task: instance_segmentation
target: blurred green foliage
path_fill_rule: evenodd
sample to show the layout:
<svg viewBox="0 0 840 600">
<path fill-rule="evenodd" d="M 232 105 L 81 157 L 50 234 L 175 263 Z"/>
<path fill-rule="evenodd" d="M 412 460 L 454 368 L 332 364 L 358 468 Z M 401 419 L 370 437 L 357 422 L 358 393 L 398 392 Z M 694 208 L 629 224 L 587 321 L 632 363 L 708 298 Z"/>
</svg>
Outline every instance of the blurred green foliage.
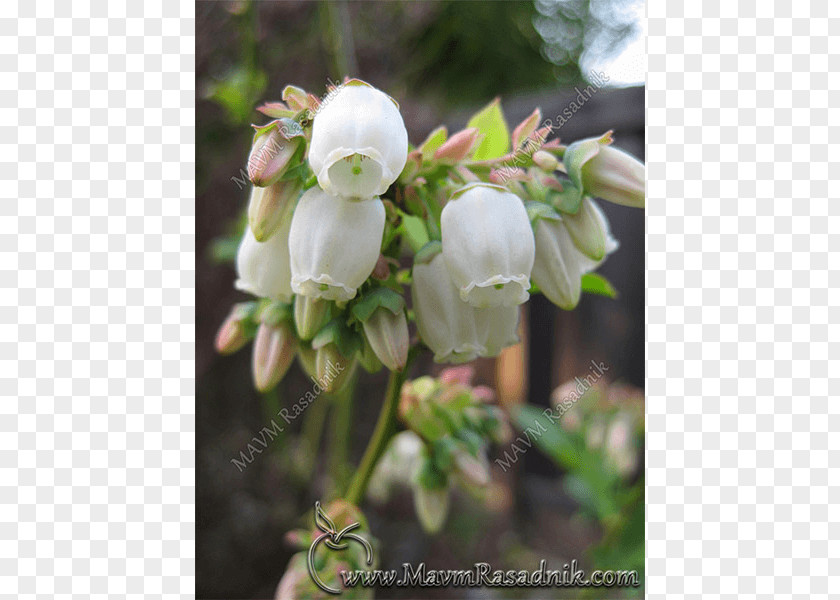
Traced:
<svg viewBox="0 0 840 600">
<path fill-rule="evenodd" d="M 536 447 L 564 471 L 562 488 L 579 503 L 580 517 L 597 521 L 603 533 L 601 540 L 589 549 L 593 569 L 637 570 L 643 583 L 645 552 L 645 497 L 642 455 L 644 439 L 644 403 L 642 391 L 618 385 L 609 388 L 599 384 L 590 388 L 564 412 L 555 407 L 551 417 L 546 416 L 544 408 L 530 405 L 522 406 L 515 416 L 517 425 L 534 443 Z M 572 398 L 576 384 L 561 386 L 555 393 L 555 401 Z M 639 589 L 627 588 L 629 595 L 643 592 L 641 585 Z"/>
<path fill-rule="evenodd" d="M 405 79 L 409 86 L 429 95 L 441 96 L 450 104 L 474 104 L 496 96 L 518 91 L 538 89 L 556 84 L 555 67 L 543 57 L 540 51 L 542 41 L 531 21 L 537 15 L 533 2 L 513 1 L 479 2 L 471 1 L 446 1 L 435 4 L 435 18 L 416 32 L 407 31 L 407 46 L 413 50 L 410 61 L 405 64 Z"/>
</svg>

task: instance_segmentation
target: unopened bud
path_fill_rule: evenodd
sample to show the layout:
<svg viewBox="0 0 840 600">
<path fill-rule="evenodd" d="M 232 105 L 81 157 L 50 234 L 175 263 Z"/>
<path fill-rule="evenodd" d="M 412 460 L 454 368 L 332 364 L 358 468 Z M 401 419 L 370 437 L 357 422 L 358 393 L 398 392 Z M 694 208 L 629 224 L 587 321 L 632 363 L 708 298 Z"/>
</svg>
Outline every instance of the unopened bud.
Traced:
<svg viewBox="0 0 840 600">
<path fill-rule="evenodd" d="M 251 302 L 247 304 L 238 304 L 234 306 L 218 331 L 215 342 L 216 350 L 221 354 L 231 354 L 242 348 L 254 335 L 254 327 L 251 319 L 253 311 Z"/>
<path fill-rule="evenodd" d="M 326 322 L 329 314 L 329 305 L 328 301 L 323 300 L 309 296 L 304 296 L 299 294 L 295 296 L 294 305 L 294 319 L 298 334 L 302 340 L 311 340 Z"/>
<path fill-rule="evenodd" d="M 292 206 L 302 187 L 300 180 L 296 179 L 288 181 L 279 181 L 267 187 L 253 186 L 248 208 L 249 226 L 256 240 L 262 242 L 268 240 L 279 227 L 284 218 L 290 218 L 289 210 Z"/>
<path fill-rule="evenodd" d="M 447 487 L 432 489 L 428 489 L 419 484 L 414 486 L 413 494 L 415 510 L 419 520 L 423 528 L 426 533 L 433 534 L 439 532 L 446 519 L 449 505 L 449 493 Z"/>
<path fill-rule="evenodd" d="M 310 345 L 306 344 L 299 344 L 297 355 L 299 364 L 303 371 L 309 376 L 313 378 L 317 378 L 316 359 L 316 350 L 312 349 Z"/>
<path fill-rule="evenodd" d="M 533 162 L 541 169 L 549 173 L 553 172 L 557 169 L 559 162 L 557 158 L 550 153 L 543 150 L 539 150 L 532 155 Z"/>
<path fill-rule="evenodd" d="M 297 348 L 297 341 L 291 328 L 285 321 L 274 325 L 263 323 L 259 327 L 254 344 L 252 359 L 252 369 L 255 385 L 258 390 L 265 392 L 277 385 L 289 369 Z"/>
<path fill-rule="evenodd" d="M 541 112 L 539 108 L 536 108 L 533 112 L 514 129 L 512 133 L 512 137 L 513 149 L 516 150 L 523 144 L 536 129 L 542 118 Z"/>
<path fill-rule="evenodd" d="M 316 370 L 316 377 L 317 381 L 326 392 L 333 392 L 341 389 L 343 385 L 349 378 L 353 370 L 351 360 L 343 357 L 334 343 L 329 343 L 317 349 L 315 362 Z"/>
<path fill-rule="evenodd" d="M 367 339 L 364 339 L 362 347 L 358 354 L 359 362 L 366 372 L 373 373 L 378 372 L 383 366 Z"/>
<path fill-rule="evenodd" d="M 400 370 L 406 365 L 409 343 L 409 335 L 405 311 L 401 309 L 396 315 L 387 308 L 380 306 L 374 312 L 363 324 L 363 328 L 366 338 L 377 357 L 390 371 Z"/>
<path fill-rule="evenodd" d="M 575 214 L 563 214 L 563 221 L 576 247 L 584 254 L 594 260 L 599 261 L 606 255 L 607 233 L 605 226 L 605 220 L 599 216 L 597 207 L 591 199 L 584 197 L 581 203 L 579 211 Z"/>
<path fill-rule="evenodd" d="M 622 205 L 641 208 L 645 203 L 645 165 L 629 154 L 609 145 L 612 141 L 611 131 L 600 138 L 593 138 L 576 142 L 570 145 L 564 153 L 564 163 L 572 181 L 578 179 L 586 194 L 597 197 Z"/>
<path fill-rule="evenodd" d="M 281 178 L 302 141 L 297 137 L 288 140 L 282 129 L 284 125 L 277 123 L 273 126 L 259 129 L 254 139 L 247 166 L 249 178 L 255 186 L 264 187 L 270 185 Z"/>
<path fill-rule="evenodd" d="M 450 164 L 454 164 L 463 160 L 471 155 L 479 145 L 484 136 L 479 131 L 477 128 L 470 128 L 461 131 L 455 134 L 436 150 L 434 154 L 434 159 Z"/>
<path fill-rule="evenodd" d="M 282 92 L 282 99 L 288 104 L 290 108 L 296 111 L 300 111 L 309 108 L 309 102 L 307 93 L 302 89 L 293 85 L 287 85 Z"/>
</svg>

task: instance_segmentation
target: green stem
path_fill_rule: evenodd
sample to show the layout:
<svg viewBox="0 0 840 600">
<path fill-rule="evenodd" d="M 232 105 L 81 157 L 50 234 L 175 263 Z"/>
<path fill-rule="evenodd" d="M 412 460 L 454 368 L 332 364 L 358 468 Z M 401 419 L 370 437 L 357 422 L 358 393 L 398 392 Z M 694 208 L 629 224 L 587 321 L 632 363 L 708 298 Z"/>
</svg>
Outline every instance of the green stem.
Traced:
<svg viewBox="0 0 840 600">
<path fill-rule="evenodd" d="M 297 459 L 294 464 L 294 471 L 302 478 L 312 477 L 312 472 L 319 449 L 324 425 L 330 402 L 329 395 L 325 394 L 313 403 L 308 411 L 301 428 Z"/>
<path fill-rule="evenodd" d="M 358 507 L 363 498 L 372 473 L 376 464 L 386 448 L 388 442 L 395 432 L 395 420 L 401 388 L 406 378 L 412 360 L 417 348 L 410 349 L 405 368 L 401 371 L 391 371 L 383 404 L 373 433 L 349 488 L 345 496 L 346 501 Z"/>
<path fill-rule="evenodd" d="M 346 382 L 343 388 L 332 396 L 331 427 L 329 465 L 329 471 L 333 476 L 330 485 L 330 490 L 328 496 L 333 497 L 339 495 L 341 490 L 345 488 L 350 474 L 350 467 L 348 459 L 348 448 L 352 422 L 353 391 L 355 387 L 356 374 L 354 374 L 351 381 Z"/>
</svg>

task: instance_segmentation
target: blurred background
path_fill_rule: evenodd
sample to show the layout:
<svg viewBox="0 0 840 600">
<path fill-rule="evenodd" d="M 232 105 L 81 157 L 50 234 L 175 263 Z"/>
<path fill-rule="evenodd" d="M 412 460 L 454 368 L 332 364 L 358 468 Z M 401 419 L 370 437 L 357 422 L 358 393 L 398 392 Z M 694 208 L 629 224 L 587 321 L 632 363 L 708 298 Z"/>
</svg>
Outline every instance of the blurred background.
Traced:
<svg viewBox="0 0 840 600">
<path fill-rule="evenodd" d="M 250 124 L 267 122 L 254 108 L 265 101 L 278 100 L 284 86 L 291 83 L 322 96 L 329 81 L 339 82 L 346 74 L 364 79 L 397 99 L 412 143 L 417 144 L 441 122 L 453 132 L 464 127 L 470 115 L 498 95 L 511 128 L 540 106 L 545 118 L 556 118 L 593 81 L 608 79 L 558 131 L 563 143 L 613 130 L 616 145 L 644 160 L 644 2 L 631 0 L 540 0 L 500 2 L 198 2 L 196 7 L 197 129 L 197 396 L 197 598 L 271 598 L 294 550 L 283 541 L 285 532 L 310 522 L 313 501 L 329 499 L 358 462 L 378 414 L 387 373 L 360 375 L 354 397 L 344 403 L 353 420 L 317 402 L 242 471 L 231 462 L 280 409 L 302 396 L 312 385 L 295 365 L 275 392 L 261 396 L 251 387 L 249 350 L 225 358 L 214 353 L 212 338 L 233 304 L 246 298 L 234 289 L 232 264 L 249 190 L 233 181 L 246 163 L 252 135 Z M 576 407 L 575 420 L 554 432 L 593 458 L 585 472 L 565 462 L 547 439 L 505 471 L 493 463 L 491 488 L 484 502 L 456 497 L 443 533 L 426 537 L 415 518 L 410 494 L 396 495 L 383 505 L 362 504 L 380 548 L 383 569 L 424 561 L 431 568 L 467 568 L 481 559 L 498 568 L 533 568 L 544 557 L 555 568 L 575 558 L 587 568 L 644 570 L 644 305 L 644 212 L 600 202 L 621 246 L 599 270 L 620 292 L 617 300 L 585 295 L 576 311 L 563 312 L 538 295 L 525 305 L 523 342 L 498 358 L 477 361 L 477 381 L 495 388 L 500 404 L 508 410 L 526 404 L 547 408 L 559 385 L 589 373 L 590 360 L 609 366 L 606 376 Z M 581 597 L 579 590 L 393 590 L 377 592 L 377 598 L 432 598 Z M 415 364 L 412 375 L 435 374 L 441 369 L 425 356 Z M 641 589 L 610 591 L 616 597 L 641 596 Z M 342 430 L 350 442 L 343 448 L 332 447 Z M 501 457 L 505 448 L 496 448 L 490 459 Z"/>
</svg>

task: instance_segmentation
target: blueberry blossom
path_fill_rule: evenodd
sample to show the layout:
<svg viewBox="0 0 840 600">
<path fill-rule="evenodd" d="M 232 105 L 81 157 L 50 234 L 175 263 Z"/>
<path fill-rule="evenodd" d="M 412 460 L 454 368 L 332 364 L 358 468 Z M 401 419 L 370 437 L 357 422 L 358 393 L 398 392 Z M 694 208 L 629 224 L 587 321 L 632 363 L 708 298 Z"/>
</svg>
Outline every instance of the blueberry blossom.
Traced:
<svg viewBox="0 0 840 600">
<path fill-rule="evenodd" d="M 533 281 L 550 301 L 561 308 L 571 310 L 578 304 L 581 292 L 581 276 L 597 269 L 607 256 L 618 248 L 618 242 L 611 236 L 604 213 L 593 203 L 595 209 L 594 214 L 604 232 L 605 244 L 604 259 L 594 260 L 585 255 L 576 245 L 565 221 L 565 217 L 543 218 L 538 220 L 535 231 L 536 247 L 536 256 L 532 273 Z"/>
<path fill-rule="evenodd" d="M 411 290 L 413 306 L 416 313 L 418 330 L 422 339 L 434 353 L 434 360 L 438 362 L 463 363 L 481 356 L 495 356 L 505 347 L 518 343 L 517 329 L 519 310 L 515 307 L 497 307 L 477 309 L 462 301 L 457 289 L 451 280 L 443 255 L 438 253 L 428 264 L 415 263 Z"/>
<path fill-rule="evenodd" d="M 355 296 L 357 290 L 371 274 L 378 260 L 385 221 L 385 211 L 383 203 L 377 198 L 370 198 L 360 201 L 351 201 L 328 193 L 316 187 L 303 194 L 293 214 L 289 236 L 289 250 L 291 266 L 291 287 L 294 293 L 316 298 L 338 301 L 347 301 Z"/>
<path fill-rule="evenodd" d="M 247 227 L 239 248 L 236 262 L 238 278 L 235 284 L 236 288 L 264 298 L 289 302 L 292 296 L 290 261 L 288 243 L 291 220 L 287 217 L 281 223 L 274 234 L 264 242 L 257 241 L 251 229 Z"/>
<path fill-rule="evenodd" d="M 314 117 L 308 159 L 322 189 L 338 195 L 364 199 L 383 194 L 398 177 L 406 162 L 408 147 L 407 132 L 396 102 L 386 94 L 364 82 L 354 79 L 343 84 L 325 101 Z"/>
<path fill-rule="evenodd" d="M 471 183 L 457 190 L 443 209 L 441 216 L 441 230 L 443 254 L 449 273 L 459 292 L 460 298 L 475 307 L 513 306 L 527 301 L 535 252 L 534 238 L 527 212 L 520 198 L 503 187 L 486 183 Z"/>
</svg>

